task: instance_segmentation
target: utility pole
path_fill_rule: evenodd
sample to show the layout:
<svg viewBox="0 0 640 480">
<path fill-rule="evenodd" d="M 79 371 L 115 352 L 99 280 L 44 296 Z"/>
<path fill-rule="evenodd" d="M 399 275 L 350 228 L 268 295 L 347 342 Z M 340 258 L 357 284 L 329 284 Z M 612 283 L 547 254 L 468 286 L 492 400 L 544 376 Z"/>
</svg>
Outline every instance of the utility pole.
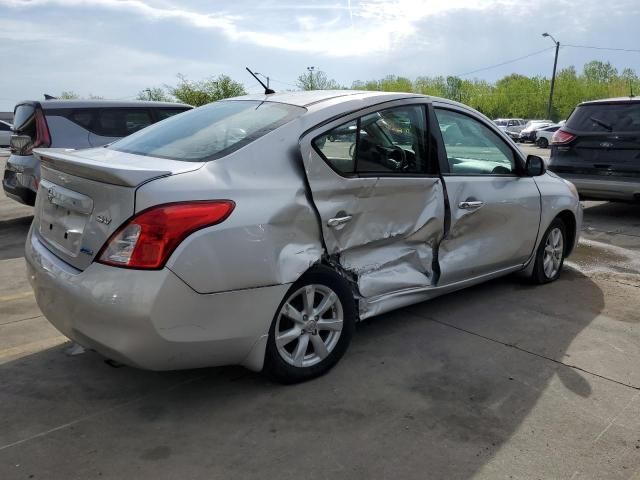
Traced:
<svg viewBox="0 0 640 480">
<path fill-rule="evenodd" d="M 149 102 L 152 98 L 151 97 L 151 90 L 148 88 L 146 88 L 145 91 L 147 92 L 148 96 L 148 97 Z"/>
<path fill-rule="evenodd" d="M 546 32 L 541 35 L 544 37 L 548 37 L 556 44 L 554 63 L 549 96 L 547 115 L 547 119 L 551 120 L 552 105 L 554 89 L 556 73 L 558 57 L 559 50 L 560 46 L 560 42 L 555 40 L 553 36 Z"/>
<path fill-rule="evenodd" d="M 314 66 L 310 66 L 306 68 L 309 72 L 310 78 L 310 90 L 314 90 L 313 76 L 313 72 L 315 68 Z"/>
</svg>

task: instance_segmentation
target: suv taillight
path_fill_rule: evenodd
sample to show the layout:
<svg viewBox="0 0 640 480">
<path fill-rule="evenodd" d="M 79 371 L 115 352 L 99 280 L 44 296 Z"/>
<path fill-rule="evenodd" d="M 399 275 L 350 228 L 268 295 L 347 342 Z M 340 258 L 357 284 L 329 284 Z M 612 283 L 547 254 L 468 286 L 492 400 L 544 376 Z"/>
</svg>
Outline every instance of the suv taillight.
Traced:
<svg viewBox="0 0 640 480">
<path fill-rule="evenodd" d="M 149 208 L 134 216 L 118 229 L 104 245 L 97 257 L 99 263 L 126 268 L 145 269 L 161 269 L 178 245 L 188 236 L 198 230 L 223 222 L 231 213 L 235 207 L 235 202 L 228 200 L 217 200 L 213 201 L 203 201 L 172 203 Z"/>
<path fill-rule="evenodd" d="M 34 143 L 33 148 L 45 147 L 46 148 L 50 147 L 51 143 L 51 138 L 46 119 L 41 109 L 37 109 L 35 118 L 36 128 L 36 138 Z"/>
<path fill-rule="evenodd" d="M 577 137 L 575 135 L 565 131 L 559 128 L 553 135 L 551 139 L 551 145 L 564 145 L 569 143 Z"/>
<path fill-rule="evenodd" d="M 51 137 L 45 115 L 40 109 L 36 109 L 32 120 L 20 128 L 20 132 L 16 131 L 11 137 L 10 144 L 11 153 L 19 155 L 31 155 L 33 149 L 41 147 L 47 148 L 51 146 Z"/>
</svg>

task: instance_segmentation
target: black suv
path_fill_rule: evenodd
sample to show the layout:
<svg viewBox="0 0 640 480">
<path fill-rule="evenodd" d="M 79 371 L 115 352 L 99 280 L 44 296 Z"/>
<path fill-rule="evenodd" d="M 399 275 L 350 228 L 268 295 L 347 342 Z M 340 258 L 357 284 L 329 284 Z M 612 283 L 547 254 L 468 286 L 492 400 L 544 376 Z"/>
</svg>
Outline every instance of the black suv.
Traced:
<svg viewBox="0 0 640 480">
<path fill-rule="evenodd" d="M 551 143 L 551 154 L 548 169 L 575 184 L 581 197 L 585 199 L 620 201 L 640 201 L 640 98 L 627 97 L 584 102 L 578 105 L 567 120 L 566 124 L 553 135 Z"/>
</svg>

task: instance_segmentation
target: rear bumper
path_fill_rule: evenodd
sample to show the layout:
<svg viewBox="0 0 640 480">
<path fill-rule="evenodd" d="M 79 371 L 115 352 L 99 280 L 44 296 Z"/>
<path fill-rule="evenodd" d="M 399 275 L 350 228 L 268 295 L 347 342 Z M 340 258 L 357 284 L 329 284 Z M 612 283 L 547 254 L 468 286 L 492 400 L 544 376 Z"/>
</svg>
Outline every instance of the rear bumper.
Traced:
<svg viewBox="0 0 640 480">
<path fill-rule="evenodd" d="M 25 156 L 11 155 L 7 161 L 3 177 L 3 188 L 7 196 L 18 202 L 31 206 L 35 206 L 36 193 L 40 175 L 39 162 L 33 155 Z"/>
<path fill-rule="evenodd" d="M 576 186 L 581 198 L 599 200 L 622 201 L 640 201 L 640 178 L 611 177 L 591 175 L 582 175 L 562 173 L 555 173 L 559 176 L 571 182 Z"/>
<path fill-rule="evenodd" d="M 39 307 L 50 322 L 65 335 L 80 344 L 124 364 L 151 370 L 169 370 L 235 364 L 240 364 L 257 371 L 262 368 L 267 335 L 274 314 L 289 285 L 283 285 L 211 294 L 198 294 L 168 269 L 148 271 L 122 269 L 94 263 L 82 272 L 57 259 L 37 238 L 31 230 L 26 245 L 26 256 L 28 273 Z"/>
</svg>

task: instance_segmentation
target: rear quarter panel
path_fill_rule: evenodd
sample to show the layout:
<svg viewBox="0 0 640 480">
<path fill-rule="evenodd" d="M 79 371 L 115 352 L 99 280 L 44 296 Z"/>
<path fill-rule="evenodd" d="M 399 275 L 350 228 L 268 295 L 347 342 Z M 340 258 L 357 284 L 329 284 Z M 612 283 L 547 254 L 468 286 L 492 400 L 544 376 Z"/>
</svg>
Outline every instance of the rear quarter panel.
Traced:
<svg viewBox="0 0 640 480">
<path fill-rule="evenodd" d="M 183 241 L 168 261 L 167 266 L 199 293 L 209 293 L 281 284 L 293 283 L 312 265 L 320 260 L 323 250 L 318 222 L 307 192 L 297 141 L 300 129 L 296 121 L 278 129 L 226 157 L 209 162 L 200 170 L 155 180 L 140 187 L 136 196 L 136 212 L 163 203 L 194 200 L 229 199 L 236 203 L 234 211 L 223 223 L 196 232 Z"/>
</svg>

